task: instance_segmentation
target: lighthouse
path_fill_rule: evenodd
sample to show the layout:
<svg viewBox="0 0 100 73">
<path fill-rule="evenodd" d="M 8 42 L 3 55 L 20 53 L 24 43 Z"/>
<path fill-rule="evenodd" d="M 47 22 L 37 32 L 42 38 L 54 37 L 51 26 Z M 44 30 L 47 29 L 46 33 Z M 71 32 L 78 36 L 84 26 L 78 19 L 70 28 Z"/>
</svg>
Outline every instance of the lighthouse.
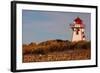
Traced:
<svg viewBox="0 0 100 73">
<path fill-rule="evenodd" d="M 81 40 L 86 40 L 85 31 L 85 26 L 82 20 L 78 17 L 77 17 L 70 26 L 73 32 L 72 37 L 72 42 L 83 41 Z"/>
</svg>

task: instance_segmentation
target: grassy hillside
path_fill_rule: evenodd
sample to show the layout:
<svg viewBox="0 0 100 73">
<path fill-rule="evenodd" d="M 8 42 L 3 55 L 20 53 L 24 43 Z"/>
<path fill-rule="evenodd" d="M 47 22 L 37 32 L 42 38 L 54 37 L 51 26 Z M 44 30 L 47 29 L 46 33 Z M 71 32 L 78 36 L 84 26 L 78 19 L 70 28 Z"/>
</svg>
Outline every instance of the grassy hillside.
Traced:
<svg viewBox="0 0 100 73">
<path fill-rule="evenodd" d="M 50 40 L 42 42 L 38 44 L 37 44 L 33 42 L 29 44 L 23 44 L 23 51 L 22 49 L 23 53 L 23 62 L 37 62 L 52 61 L 56 61 L 71 60 L 81 60 L 90 59 L 91 55 L 90 51 L 91 49 L 91 45 L 90 41 L 83 41 L 75 42 L 71 42 L 67 40 L 62 40 L 56 39 L 58 40 Z"/>
</svg>

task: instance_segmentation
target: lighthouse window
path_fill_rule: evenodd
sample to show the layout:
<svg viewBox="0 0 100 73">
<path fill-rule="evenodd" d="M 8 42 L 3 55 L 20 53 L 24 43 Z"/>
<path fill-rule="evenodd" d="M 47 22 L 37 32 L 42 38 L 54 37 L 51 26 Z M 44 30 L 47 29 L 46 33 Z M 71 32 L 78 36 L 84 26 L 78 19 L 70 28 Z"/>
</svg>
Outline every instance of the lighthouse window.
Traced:
<svg viewBox="0 0 100 73">
<path fill-rule="evenodd" d="M 78 36 L 79 33 L 77 29 L 76 33 Z"/>
<path fill-rule="evenodd" d="M 84 32 L 81 33 L 84 34 Z"/>
<path fill-rule="evenodd" d="M 83 35 L 83 38 L 85 38 L 85 35 Z"/>
<path fill-rule="evenodd" d="M 80 31 L 80 29 L 76 29 L 79 31 Z"/>
</svg>

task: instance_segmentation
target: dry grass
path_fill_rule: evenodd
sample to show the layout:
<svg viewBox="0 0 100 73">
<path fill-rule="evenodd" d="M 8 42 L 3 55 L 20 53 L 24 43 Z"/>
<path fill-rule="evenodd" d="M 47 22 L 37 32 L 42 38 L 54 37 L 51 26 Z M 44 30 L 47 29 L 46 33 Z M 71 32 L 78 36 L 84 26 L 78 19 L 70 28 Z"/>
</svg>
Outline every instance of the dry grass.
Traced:
<svg viewBox="0 0 100 73">
<path fill-rule="evenodd" d="M 38 44 L 33 43 L 26 45 L 24 43 L 23 48 L 23 61 L 24 63 L 29 62 L 40 62 L 55 61 L 60 61 L 75 60 L 83 60 L 90 59 L 91 57 L 91 52 L 89 51 L 91 51 L 90 47 L 91 49 L 90 45 L 91 47 L 90 43 L 91 44 L 88 40 L 88 43 L 87 41 L 71 42 L 67 40 L 50 40 L 48 41 L 42 42 Z"/>
</svg>

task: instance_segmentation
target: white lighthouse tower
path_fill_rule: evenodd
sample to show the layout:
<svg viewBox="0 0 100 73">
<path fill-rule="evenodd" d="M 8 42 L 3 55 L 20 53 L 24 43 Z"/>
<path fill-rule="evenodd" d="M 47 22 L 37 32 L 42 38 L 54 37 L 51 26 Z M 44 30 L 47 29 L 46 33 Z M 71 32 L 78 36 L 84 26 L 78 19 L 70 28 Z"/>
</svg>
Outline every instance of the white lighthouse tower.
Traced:
<svg viewBox="0 0 100 73">
<path fill-rule="evenodd" d="M 82 20 L 78 17 L 77 17 L 71 25 L 71 29 L 73 30 L 72 42 L 83 41 L 81 40 L 86 40 L 85 31 L 85 27 Z"/>
</svg>

